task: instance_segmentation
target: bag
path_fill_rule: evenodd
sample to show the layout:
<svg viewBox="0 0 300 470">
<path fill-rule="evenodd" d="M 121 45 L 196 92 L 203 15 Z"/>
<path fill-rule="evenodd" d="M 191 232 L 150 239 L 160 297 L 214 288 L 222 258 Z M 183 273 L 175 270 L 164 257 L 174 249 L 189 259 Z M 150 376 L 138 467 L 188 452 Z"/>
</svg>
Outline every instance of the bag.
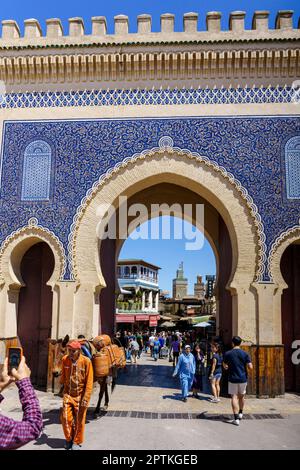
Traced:
<svg viewBox="0 0 300 470">
<path fill-rule="evenodd" d="M 94 380 L 104 377 L 109 375 L 110 367 L 110 360 L 109 353 L 105 348 L 100 352 L 98 352 L 93 356 L 92 361 L 93 368 L 94 374 Z"/>
<path fill-rule="evenodd" d="M 115 359 L 115 363 L 114 365 L 118 368 L 124 368 L 126 365 L 126 358 L 124 348 L 119 346 L 115 344 L 114 343 L 111 347 L 112 353 L 113 354 Z"/>
</svg>

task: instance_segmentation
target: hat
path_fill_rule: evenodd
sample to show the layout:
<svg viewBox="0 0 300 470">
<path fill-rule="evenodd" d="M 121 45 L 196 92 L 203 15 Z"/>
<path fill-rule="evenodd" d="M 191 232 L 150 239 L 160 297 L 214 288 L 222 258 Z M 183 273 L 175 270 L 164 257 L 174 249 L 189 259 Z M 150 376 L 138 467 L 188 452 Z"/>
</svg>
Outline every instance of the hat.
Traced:
<svg viewBox="0 0 300 470">
<path fill-rule="evenodd" d="M 70 341 L 67 345 L 69 348 L 77 350 L 77 349 L 81 349 L 81 345 L 79 341 L 73 340 L 74 341 Z"/>
<path fill-rule="evenodd" d="M 191 346 L 189 345 L 185 345 L 185 349 L 190 348 L 191 350 Z"/>
</svg>

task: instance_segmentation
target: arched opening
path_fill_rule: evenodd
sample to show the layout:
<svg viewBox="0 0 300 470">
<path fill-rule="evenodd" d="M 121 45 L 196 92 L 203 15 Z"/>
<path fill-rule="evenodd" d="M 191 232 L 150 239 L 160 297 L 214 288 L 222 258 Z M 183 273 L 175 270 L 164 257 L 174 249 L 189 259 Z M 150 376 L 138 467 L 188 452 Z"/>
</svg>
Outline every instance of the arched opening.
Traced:
<svg viewBox="0 0 300 470">
<path fill-rule="evenodd" d="M 53 272 L 55 263 L 53 252 L 46 242 L 39 242 L 30 247 L 22 257 L 20 265 L 20 272 L 23 283 L 19 293 L 19 297 L 17 317 L 17 333 L 22 345 L 27 362 L 31 370 L 31 379 L 34 384 L 39 387 L 45 387 L 47 383 L 48 355 L 48 344 L 47 340 L 51 337 L 52 317 L 52 288 L 46 284 Z"/>
<path fill-rule="evenodd" d="M 205 236 L 211 245 L 216 259 L 217 271 L 217 280 L 215 291 L 217 306 L 217 322 L 218 332 L 223 338 L 224 342 L 228 344 L 232 336 L 232 297 L 228 287 L 232 276 L 233 264 L 232 244 L 227 226 L 220 214 L 213 205 L 190 189 L 170 182 L 166 182 L 151 185 L 142 190 L 135 193 L 127 200 L 128 208 L 138 203 L 144 205 L 151 214 L 151 204 L 166 204 L 170 207 L 178 202 L 183 214 L 184 204 L 190 204 L 194 206 L 198 204 L 204 204 L 204 226 Z M 101 289 L 100 296 L 100 307 L 99 328 L 100 332 L 113 332 L 115 328 L 115 301 L 118 287 L 117 280 L 117 266 L 119 255 L 125 239 L 117 238 L 116 240 L 108 239 L 100 241 L 100 264 L 106 287 Z M 146 267 L 141 267 L 141 276 L 149 276 L 152 270 Z M 189 222 L 195 226 L 196 224 L 195 214 L 192 214 Z M 145 306 L 149 306 L 149 296 L 145 293 Z M 127 228 L 134 218 L 129 216 Z M 181 217 L 179 213 L 173 213 L 177 217 Z M 145 216 L 145 221 L 150 219 Z M 124 271 L 126 277 L 126 267 Z"/>
<path fill-rule="evenodd" d="M 292 358 L 294 350 L 292 346 L 294 341 L 300 338 L 300 240 L 289 245 L 285 250 L 282 256 L 280 264 L 281 274 L 289 288 L 283 290 L 281 302 L 282 326 L 282 341 L 284 345 L 284 358 L 285 380 L 285 387 L 286 391 L 293 391 L 300 392 L 300 365 L 294 364 Z"/>
</svg>

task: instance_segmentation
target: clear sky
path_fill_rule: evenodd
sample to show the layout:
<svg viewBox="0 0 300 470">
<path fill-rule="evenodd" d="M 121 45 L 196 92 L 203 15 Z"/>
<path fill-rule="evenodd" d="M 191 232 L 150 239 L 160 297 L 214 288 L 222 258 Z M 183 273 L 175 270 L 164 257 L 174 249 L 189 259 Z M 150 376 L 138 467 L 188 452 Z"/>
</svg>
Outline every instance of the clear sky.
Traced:
<svg viewBox="0 0 300 470">
<path fill-rule="evenodd" d="M 164 290 L 168 290 L 172 296 L 172 281 L 176 276 L 176 272 L 182 260 L 184 264 L 184 273 L 189 281 L 189 294 L 194 294 L 194 283 L 197 275 L 216 274 L 216 267 L 215 256 L 209 243 L 204 238 L 204 244 L 201 249 L 192 251 L 186 249 L 186 244 L 192 241 L 191 230 L 195 233 L 195 228 L 187 222 L 183 223 L 182 228 L 183 235 L 187 234 L 188 238 L 174 239 L 174 218 L 172 217 L 171 229 L 170 233 L 171 235 L 170 239 L 150 240 L 152 239 L 144 240 L 140 239 L 134 240 L 129 238 L 125 241 L 120 254 L 119 259 L 128 259 L 130 258 L 143 259 L 156 265 L 162 268 L 159 272 L 159 280 L 160 288 Z M 149 221 L 141 226 L 146 228 L 150 233 Z M 177 223 L 182 223 L 180 219 L 177 219 Z M 160 237 L 162 232 L 160 223 Z M 168 217 L 164 217 L 165 222 Z M 197 231 L 198 236 L 201 233 Z"/>
<path fill-rule="evenodd" d="M 222 11 L 222 27 L 227 30 L 229 11 L 242 10 L 247 11 L 246 22 L 246 27 L 251 28 L 252 13 L 256 10 L 270 10 L 270 24 L 273 29 L 276 14 L 278 10 L 291 9 L 295 11 L 294 26 L 300 15 L 300 0 L 233 0 L 229 1 L 187 0 L 115 0 L 106 1 L 96 0 L 52 0 L 48 1 L 36 0 L 1 0 L 0 19 L 15 19 L 23 30 L 23 19 L 34 18 L 39 20 L 45 32 L 45 19 L 57 17 L 62 19 L 65 32 L 68 32 L 68 18 L 78 16 L 85 20 L 87 35 L 91 32 L 90 17 L 95 16 L 106 16 L 108 23 L 108 32 L 113 34 L 113 17 L 118 14 L 125 14 L 129 16 L 130 32 L 136 32 L 136 16 L 143 13 L 151 14 L 153 18 L 152 25 L 153 31 L 158 31 L 160 27 L 160 14 L 169 12 L 176 14 L 175 27 L 178 31 L 182 30 L 182 15 L 187 12 L 194 11 L 199 13 L 199 29 L 205 29 L 205 12 L 210 11 Z"/>
</svg>

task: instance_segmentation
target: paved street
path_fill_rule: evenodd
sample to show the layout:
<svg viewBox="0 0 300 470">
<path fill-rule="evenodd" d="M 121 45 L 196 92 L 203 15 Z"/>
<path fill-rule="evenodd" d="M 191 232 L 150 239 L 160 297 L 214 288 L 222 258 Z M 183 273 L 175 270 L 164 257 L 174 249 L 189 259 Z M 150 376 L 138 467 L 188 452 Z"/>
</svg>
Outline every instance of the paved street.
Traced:
<svg viewBox="0 0 300 470">
<path fill-rule="evenodd" d="M 248 399 L 244 419 L 239 428 L 225 422 L 232 417 L 229 399 L 225 398 L 218 404 L 213 404 L 208 401 L 209 395 L 203 393 L 199 399 L 189 398 L 187 403 L 181 402 L 179 384 L 177 379 L 172 378 L 173 365 L 162 359 L 155 363 L 148 355 L 143 355 L 137 365 L 128 365 L 125 371 L 120 372 L 117 386 L 112 396 L 108 412 L 95 421 L 93 417 L 93 408 L 97 402 L 98 386 L 95 386 L 88 414 L 85 443 L 83 449 L 115 450 L 148 449 L 156 450 L 163 449 L 178 450 L 193 449 L 300 449 L 300 396 L 287 394 L 285 398 L 269 399 Z M 22 449 L 63 449 L 64 438 L 59 419 L 59 410 L 61 403 L 61 398 L 48 393 L 38 391 L 44 417 L 44 431 L 37 442 L 30 443 Z M 2 412 L 16 418 L 21 417 L 15 386 L 5 392 L 6 400 L 1 404 Z"/>
</svg>

